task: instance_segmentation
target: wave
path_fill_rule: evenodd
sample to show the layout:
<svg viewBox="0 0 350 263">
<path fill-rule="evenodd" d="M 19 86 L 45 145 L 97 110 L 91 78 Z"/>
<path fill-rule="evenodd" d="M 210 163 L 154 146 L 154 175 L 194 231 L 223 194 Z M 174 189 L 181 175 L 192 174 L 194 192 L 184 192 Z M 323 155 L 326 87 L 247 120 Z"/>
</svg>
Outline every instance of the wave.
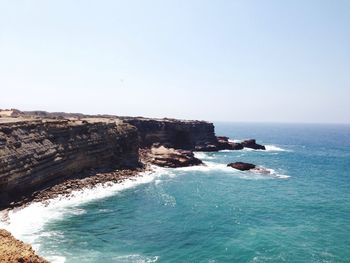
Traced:
<svg viewBox="0 0 350 263">
<path fill-rule="evenodd" d="M 284 152 L 288 152 L 289 150 L 281 148 L 277 146 L 273 145 L 265 145 L 266 150 L 264 151 L 273 152 L 277 152 L 275 151 L 280 152 L 278 151 Z"/>
<path fill-rule="evenodd" d="M 267 171 L 269 172 L 267 174 L 263 173 L 263 174 L 253 170 L 251 171 L 250 172 L 261 175 L 262 176 L 281 179 L 286 179 L 290 178 L 290 176 L 278 173 L 277 171 L 271 168 L 267 168 L 260 166 L 260 168 L 262 168 Z"/>
<path fill-rule="evenodd" d="M 259 150 L 248 148 L 244 148 L 241 150 L 221 150 L 218 152 L 230 152 L 245 151 L 249 151 L 266 152 L 289 152 L 291 151 L 274 145 L 265 145 L 266 150 L 262 150 L 258 149 Z"/>
<path fill-rule="evenodd" d="M 204 161 L 205 166 L 196 166 L 181 168 L 168 168 L 152 167 L 152 171 L 147 171 L 135 177 L 127 179 L 120 183 L 110 183 L 100 184 L 93 187 L 74 191 L 69 196 L 63 195 L 52 199 L 45 204 L 40 202 L 32 203 L 26 207 L 9 211 L 6 220 L 0 220 L 0 227 L 8 230 L 17 238 L 31 244 L 36 251 L 40 254 L 40 237 L 47 235 L 61 235 L 61 233 L 53 232 L 43 232 L 44 227 L 47 223 L 68 217 L 83 214 L 86 212 L 81 206 L 82 204 L 101 199 L 115 195 L 124 190 L 133 188 L 143 184 L 154 182 L 156 186 L 162 183 L 162 176 L 174 177 L 181 173 L 176 172 L 198 171 L 205 173 L 212 171 L 218 171 L 225 174 L 237 176 L 239 178 L 252 180 L 257 179 L 276 178 L 285 179 L 290 177 L 286 175 L 279 174 L 274 170 L 269 168 L 270 174 L 266 175 L 258 174 L 251 172 L 242 172 L 229 167 L 225 164 L 208 161 Z M 54 263 L 64 263 L 66 260 L 63 256 L 51 254 L 47 255 L 41 255 Z M 162 196 L 165 205 L 176 206 L 176 200 L 170 196 Z M 145 259 L 137 262 L 156 262 Z M 5 218 L 3 210 L 0 214 L 0 218 Z"/>
<path fill-rule="evenodd" d="M 228 172 L 232 172 L 232 168 L 226 166 L 228 165 L 224 164 L 207 161 L 203 161 L 204 165 L 202 165 L 186 167 L 175 168 L 174 170 L 177 171 L 185 171 L 183 172 L 190 171 L 195 171 L 204 172 L 215 171 Z"/>
<path fill-rule="evenodd" d="M 202 159 L 206 160 L 215 159 L 215 157 L 208 154 L 209 153 L 203 152 L 194 152 L 194 156 L 199 159 L 204 160 Z"/>
<path fill-rule="evenodd" d="M 225 164 L 207 161 L 202 162 L 206 165 L 202 166 L 196 166 L 177 168 L 173 169 L 176 171 L 184 171 L 182 172 L 191 171 L 205 172 L 205 173 L 213 171 L 213 172 L 217 171 L 222 172 L 226 174 L 233 174 L 243 179 L 272 179 L 274 178 L 279 179 L 285 179 L 290 178 L 290 176 L 278 173 L 276 170 L 270 168 L 266 168 L 261 166 L 260 167 L 269 172 L 265 174 L 260 172 L 260 173 L 256 171 L 240 171 L 228 166 Z"/>
<path fill-rule="evenodd" d="M 146 263 L 152 263 L 157 261 L 159 257 L 158 256 L 150 257 L 152 258 L 142 256 L 138 254 L 133 254 L 129 255 L 119 256 L 112 258 L 118 262 L 129 262 Z"/>
<path fill-rule="evenodd" d="M 229 142 L 236 143 L 241 143 L 242 141 L 243 140 L 233 139 L 228 139 Z"/>
<path fill-rule="evenodd" d="M 44 235 L 53 235 L 58 233 L 53 233 L 41 232 L 46 224 L 49 222 L 65 218 L 65 217 L 77 215 L 85 213 L 85 210 L 80 207 L 82 204 L 112 196 L 124 190 L 133 188 L 139 185 L 146 184 L 156 180 L 158 178 L 169 173 L 168 169 L 157 167 L 152 167 L 152 171 L 144 172 L 135 177 L 127 179 L 119 183 L 111 183 L 99 184 L 91 188 L 86 188 L 74 191 L 67 196 L 63 195 L 50 200 L 46 203 L 38 202 L 32 203 L 25 207 L 8 211 L 8 215 L 5 215 L 6 211 L 0 211 L 0 218 L 6 218 L 1 220 L 0 221 L 0 228 L 3 228 L 9 231 L 17 238 L 32 245 L 35 250 L 40 252 L 40 244 L 37 242 L 40 237 Z M 65 258 L 59 255 L 49 255 L 46 257 L 54 263 L 61 263 L 65 262 Z"/>
<path fill-rule="evenodd" d="M 247 148 L 244 148 L 243 151 L 250 151 L 267 152 L 288 152 L 289 150 L 281 148 L 277 146 L 273 145 L 265 145 L 265 148 L 267 149 L 264 150 Z"/>
<path fill-rule="evenodd" d="M 44 258 L 46 259 L 53 263 L 64 263 L 66 262 L 66 258 L 62 256 L 48 256 Z"/>
</svg>

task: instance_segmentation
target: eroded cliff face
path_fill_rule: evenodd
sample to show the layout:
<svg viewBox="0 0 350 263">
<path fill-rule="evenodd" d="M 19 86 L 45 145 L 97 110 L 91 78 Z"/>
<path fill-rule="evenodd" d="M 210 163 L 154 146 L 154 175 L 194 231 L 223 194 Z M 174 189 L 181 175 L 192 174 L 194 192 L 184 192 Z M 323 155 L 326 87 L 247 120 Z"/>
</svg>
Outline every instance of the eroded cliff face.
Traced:
<svg viewBox="0 0 350 263">
<path fill-rule="evenodd" d="M 122 120 L 134 126 L 138 129 L 140 141 L 140 146 L 143 148 L 148 148 L 154 144 L 158 144 L 170 148 L 192 150 L 201 150 L 210 147 L 215 147 L 217 143 L 217 139 L 214 130 L 214 125 L 211 123 L 203 121 L 187 121 L 172 119 L 156 119 L 125 117 L 121 117 Z"/>
<path fill-rule="evenodd" d="M 138 167 L 138 134 L 136 128 L 117 120 L 97 119 L 75 120 L 63 120 L 41 119 L 43 120 L 17 121 L 0 123 L 0 206 L 6 206 L 12 201 L 20 198 L 27 193 L 31 193 L 37 189 L 53 183 L 90 168 L 110 168 Z"/>
</svg>

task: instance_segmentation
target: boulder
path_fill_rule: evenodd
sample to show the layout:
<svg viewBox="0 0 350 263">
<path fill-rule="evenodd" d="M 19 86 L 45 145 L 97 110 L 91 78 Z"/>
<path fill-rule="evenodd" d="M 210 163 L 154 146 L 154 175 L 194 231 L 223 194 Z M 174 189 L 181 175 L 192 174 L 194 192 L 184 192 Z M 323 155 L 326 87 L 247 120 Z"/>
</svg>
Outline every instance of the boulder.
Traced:
<svg viewBox="0 0 350 263">
<path fill-rule="evenodd" d="M 265 146 L 263 145 L 257 144 L 255 139 L 248 139 L 250 140 L 245 140 L 241 142 L 242 146 L 246 148 L 249 148 L 257 150 L 266 150 Z"/>
<path fill-rule="evenodd" d="M 255 164 L 240 162 L 236 162 L 232 163 L 229 163 L 227 166 L 237 169 L 241 171 L 250 171 L 255 173 L 267 175 L 272 173 L 271 172 L 270 170 L 263 167 L 254 165 Z"/>
<path fill-rule="evenodd" d="M 240 143 L 230 142 L 228 137 L 222 136 L 218 136 L 217 139 L 217 146 L 218 150 L 241 150 L 243 149 L 243 145 Z"/>
<path fill-rule="evenodd" d="M 199 159 L 195 157 L 192 151 L 184 150 L 178 150 L 171 148 L 167 148 L 163 146 L 159 146 L 161 147 L 152 147 L 150 151 L 148 151 L 148 159 L 152 164 L 163 167 L 175 168 L 178 167 L 185 167 L 204 164 L 203 163 L 200 159 Z"/>
<path fill-rule="evenodd" d="M 235 162 L 233 163 L 229 163 L 227 166 L 243 171 L 252 170 L 250 169 L 255 169 L 256 167 L 256 165 L 249 163 L 239 162 Z"/>
</svg>

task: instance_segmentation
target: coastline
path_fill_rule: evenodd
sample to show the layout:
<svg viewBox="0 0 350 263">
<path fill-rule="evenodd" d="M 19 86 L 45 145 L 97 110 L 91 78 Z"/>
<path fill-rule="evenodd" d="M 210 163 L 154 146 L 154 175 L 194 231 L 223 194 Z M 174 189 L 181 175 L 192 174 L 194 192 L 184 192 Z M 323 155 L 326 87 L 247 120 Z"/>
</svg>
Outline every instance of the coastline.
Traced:
<svg viewBox="0 0 350 263">
<path fill-rule="evenodd" d="M 9 254 L 13 252 L 13 242 L 23 243 L 23 246 L 17 246 L 17 251 L 13 254 L 22 255 L 26 248 L 32 253 L 27 253 L 23 260 L 17 262 L 31 262 L 35 263 L 50 262 L 65 262 L 59 255 L 43 259 L 39 252 L 38 256 L 39 245 L 35 243 L 35 233 L 41 229 L 45 223 L 56 217 L 58 218 L 64 216 L 64 209 L 69 210 L 74 214 L 74 206 L 80 204 L 108 197 L 114 195 L 123 190 L 129 189 L 141 184 L 148 183 L 154 180 L 157 175 L 164 169 L 146 164 L 144 168 L 116 170 L 112 172 L 104 173 L 100 173 L 81 179 L 68 179 L 68 180 L 36 193 L 33 199 L 23 200 L 20 205 L 2 210 L 0 212 L 0 232 L 8 233 L 14 241 L 10 242 L 3 242 L 1 252 L 1 259 Z M 38 219 L 35 215 L 38 214 L 45 215 Z M 38 261 L 29 261 L 33 258 L 38 258 Z M 22 221 L 26 221 L 25 225 Z"/>
<path fill-rule="evenodd" d="M 152 119 L 137 117 L 124 117 L 112 116 L 108 117 L 94 116 L 67 116 L 63 114 L 43 115 L 16 111 L 12 111 L 11 116 L 0 119 L 0 147 L 2 155 L 0 161 L 0 192 L 3 196 L 0 214 L 0 227 L 10 231 L 15 237 L 31 244 L 35 248 L 35 236 L 48 220 L 80 211 L 74 211 L 76 205 L 113 195 L 118 192 L 154 180 L 160 174 L 166 173 L 165 168 L 187 167 L 198 166 L 207 168 L 205 163 L 195 156 L 194 152 L 215 152 L 223 150 L 240 150 L 247 148 L 258 150 L 266 150 L 265 146 L 256 143 L 255 139 L 235 142 L 224 136 L 216 136 L 213 123 L 202 121 L 187 121 L 171 119 Z M 27 239 L 30 235 L 33 239 Z"/>
</svg>

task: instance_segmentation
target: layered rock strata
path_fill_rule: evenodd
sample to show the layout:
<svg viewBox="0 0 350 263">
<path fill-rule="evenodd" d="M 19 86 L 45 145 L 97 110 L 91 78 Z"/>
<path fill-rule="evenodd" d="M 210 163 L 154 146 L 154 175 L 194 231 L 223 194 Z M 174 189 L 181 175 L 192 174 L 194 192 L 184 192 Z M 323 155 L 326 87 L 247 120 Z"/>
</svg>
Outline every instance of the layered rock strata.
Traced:
<svg viewBox="0 0 350 263">
<path fill-rule="evenodd" d="M 50 113 L 42 111 L 24 112 L 12 109 L 10 110 L 0 111 L 0 208 L 8 206 L 12 201 L 21 200 L 24 196 L 31 195 L 37 190 L 44 189 L 79 174 L 82 179 L 89 169 L 112 172 L 117 168 L 134 168 L 138 166 L 138 152 L 145 153 L 142 158 L 153 164 L 165 167 L 181 167 L 201 164 L 202 162 L 195 157 L 191 151 L 240 150 L 244 148 L 265 149 L 263 145 L 258 145 L 254 139 L 241 142 L 231 142 L 228 137 L 216 137 L 213 124 L 205 121 L 191 121 L 171 119 L 153 119 L 138 117 L 121 117 L 109 115 L 86 115 L 75 113 Z M 167 150 L 151 150 L 151 147 L 164 146 Z"/>
<path fill-rule="evenodd" d="M 171 119 L 157 119 L 126 117 L 119 117 L 124 121 L 134 126 L 138 129 L 140 141 L 140 146 L 143 148 L 150 148 L 153 144 L 162 145 L 168 148 L 182 149 L 187 150 L 202 150 L 211 148 L 216 149 L 217 139 L 215 135 L 213 123 L 202 121 L 190 121 Z"/>
<path fill-rule="evenodd" d="M 17 121 L 0 123 L 0 206 L 6 206 L 12 201 L 22 198 L 22 196 L 54 183 L 91 168 L 102 168 L 111 169 L 138 166 L 138 135 L 135 127 L 121 122 L 96 119 L 87 119 L 79 121 L 57 120 Z"/>
<path fill-rule="evenodd" d="M 167 148 L 163 146 L 158 147 L 152 147 L 151 149 L 147 149 L 141 150 L 141 155 L 143 160 L 148 163 L 163 167 L 175 168 L 178 167 L 185 167 L 198 165 L 202 165 L 203 163 L 201 160 L 195 157 L 192 151 L 186 150 L 182 150 L 171 148 Z"/>
</svg>

